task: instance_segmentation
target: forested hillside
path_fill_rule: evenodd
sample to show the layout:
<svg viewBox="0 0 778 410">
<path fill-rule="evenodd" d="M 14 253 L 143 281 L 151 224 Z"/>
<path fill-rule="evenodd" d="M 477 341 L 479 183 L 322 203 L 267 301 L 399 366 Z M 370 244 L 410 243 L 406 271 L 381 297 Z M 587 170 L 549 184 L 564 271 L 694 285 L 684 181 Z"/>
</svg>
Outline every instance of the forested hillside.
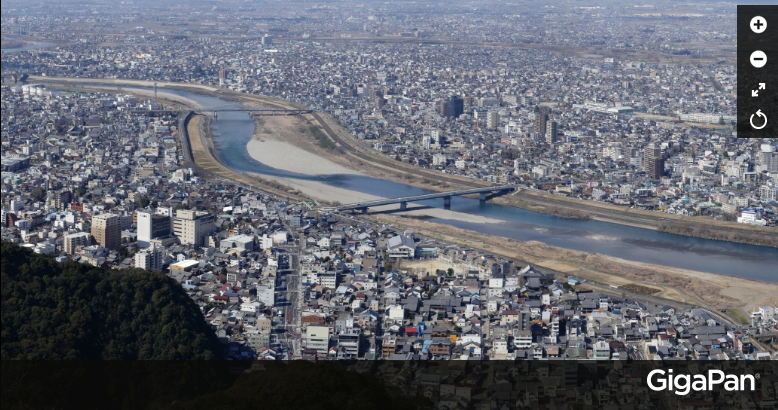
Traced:
<svg viewBox="0 0 778 410">
<path fill-rule="evenodd" d="M 216 359 L 221 357 L 220 344 L 214 333 L 205 322 L 199 310 L 178 283 L 164 275 L 140 270 L 119 271 L 97 268 L 73 262 L 57 263 L 50 257 L 35 254 L 12 243 L 2 243 L 2 359 L 150 359 L 159 360 L 182 359 Z"/>
</svg>

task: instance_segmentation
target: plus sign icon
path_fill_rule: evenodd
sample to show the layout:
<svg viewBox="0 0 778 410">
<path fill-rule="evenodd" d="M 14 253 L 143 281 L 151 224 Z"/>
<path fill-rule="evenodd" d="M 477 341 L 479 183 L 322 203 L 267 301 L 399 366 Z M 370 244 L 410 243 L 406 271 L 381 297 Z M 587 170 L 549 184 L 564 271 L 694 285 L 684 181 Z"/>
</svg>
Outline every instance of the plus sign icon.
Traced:
<svg viewBox="0 0 778 410">
<path fill-rule="evenodd" d="M 766 30 L 767 26 L 766 19 L 760 16 L 756 16 L 751 19 L 750 24 L 751 30 L 755 33 L 760 34 L 764 32 Z"/>
</svg>

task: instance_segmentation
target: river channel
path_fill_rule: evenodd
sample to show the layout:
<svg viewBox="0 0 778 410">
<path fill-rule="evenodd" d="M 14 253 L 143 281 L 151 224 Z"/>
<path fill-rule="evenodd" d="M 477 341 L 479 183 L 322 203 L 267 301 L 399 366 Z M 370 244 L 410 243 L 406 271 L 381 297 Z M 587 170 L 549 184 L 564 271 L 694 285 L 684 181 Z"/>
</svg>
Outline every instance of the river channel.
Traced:
<svg viewBox="0 0 778 410">
<path fill-rule="evenodd" d="M 38 41 L 34 41 L 28 43 L 23 46 L 19 47 L 4 49 L 1 50 L 2 53 L 9 53 L 22 51 L 26 51 L 49 47 L 57 45 L 52 42 Z"/>
</svg>

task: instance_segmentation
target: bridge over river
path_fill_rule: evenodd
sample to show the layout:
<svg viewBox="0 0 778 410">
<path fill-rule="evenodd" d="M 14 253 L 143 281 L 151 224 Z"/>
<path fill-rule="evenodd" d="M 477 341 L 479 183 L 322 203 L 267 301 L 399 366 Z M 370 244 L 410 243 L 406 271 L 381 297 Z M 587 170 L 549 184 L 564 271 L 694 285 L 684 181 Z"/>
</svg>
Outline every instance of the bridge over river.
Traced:
<svg viewBox="0 0 778 410">
<path fill-rule="evenodd" d="M 486 201 L 489 194 L 492 196 L 502 195 L 520 189 L 514 185 L 503 185 L 498 186 L 470 189 L 444 192 L 396 198 L 390 198 L 343 205 L 332 207 L 322 208 L 323 211 L 349 211 L 358 210 L 363 213 L 367 213 L 368 208 L 394 204 L 400 204 L 400 210 L 403 211 L 407 209 L 407 203 L 412 202 L 440 198 L 444 198 L 444 208 L 449 210 L 452 196 L 462 196 L 466 195 L 479 194 L 479 198 L 482 202 Z"/>
</svg>

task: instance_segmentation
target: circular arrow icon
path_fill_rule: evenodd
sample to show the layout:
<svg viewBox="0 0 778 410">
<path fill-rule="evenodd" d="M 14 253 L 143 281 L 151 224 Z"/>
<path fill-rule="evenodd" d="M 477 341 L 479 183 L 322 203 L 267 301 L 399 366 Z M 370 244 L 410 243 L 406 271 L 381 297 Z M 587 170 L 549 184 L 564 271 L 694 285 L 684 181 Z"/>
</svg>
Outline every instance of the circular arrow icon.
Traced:
<svg viewBox="0 0 778 410">
<path fill-rule="evenodd" d="M 767 118 L 765 114 L 761 112 L 761 109 L 756 112 L 756 113 L 751 115 L 750 120 L 751 125 L 754 129 L 759 130 L 764 128 L 767 124 Z M 763 117 L 764 119 L 764 123 L 760 126 L 755 125 L 753 120 L 755 115 L 758 117 Z"/>
</svg>

